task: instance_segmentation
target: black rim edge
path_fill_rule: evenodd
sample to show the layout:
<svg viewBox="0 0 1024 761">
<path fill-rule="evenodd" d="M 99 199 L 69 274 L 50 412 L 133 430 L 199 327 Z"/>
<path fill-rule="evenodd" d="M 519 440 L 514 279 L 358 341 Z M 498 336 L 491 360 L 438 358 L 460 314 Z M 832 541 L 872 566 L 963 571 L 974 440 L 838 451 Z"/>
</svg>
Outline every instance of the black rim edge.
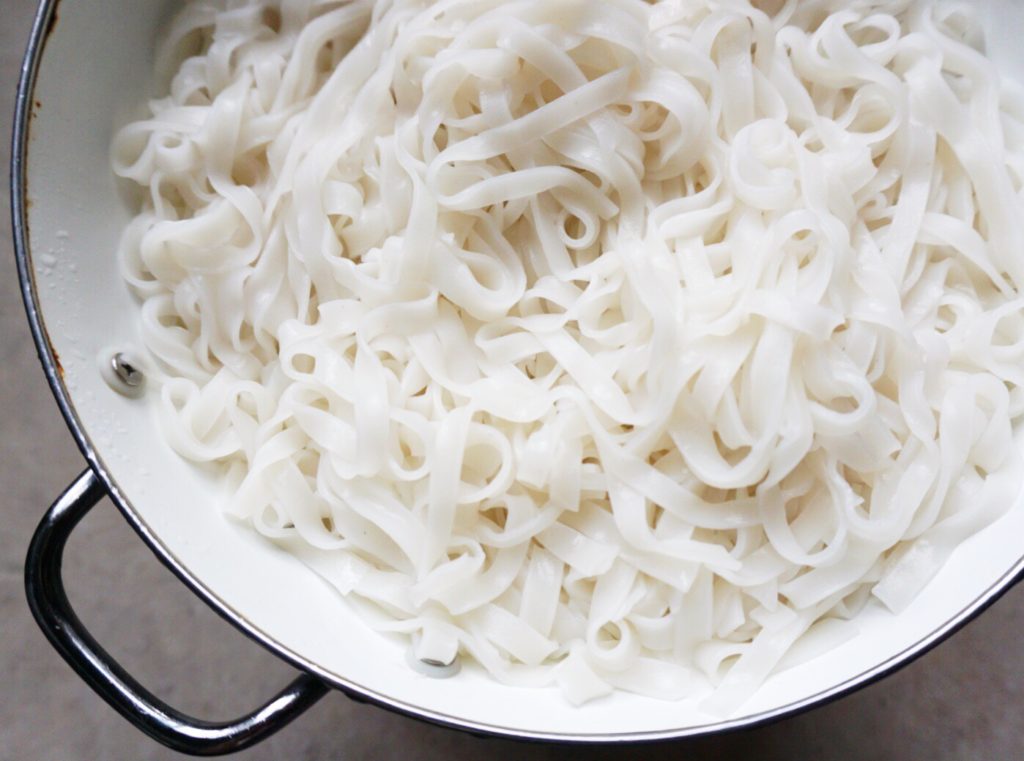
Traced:
<svg viewBox="0 0 1024 761">
<path fill-rule="evenodd" d="M 785 706 L 738 719 L 680 729 L 596 735 L 532 731 L 465 720 L 395 700 L 363 686 L 351 682 L 312 663 L 257 628 L 193 576 L 162 543 L 136 512 L 98 455 L 75 412 L 57 367 L 36 297 L 34 273 L 31 263 L 26 202 L 27 192 L 27 163 L 33 93 L 52 19 L 60 0 L 40 0 L 21 68 L 14 115 L 10 172 L 11 209 L 15 256 L 23 301 L 39 360 L 58 407 L 78 447 L 106 489 L 112 501 L 150 550 L 177 578 L 225 620 L 255 642 L 300 670 L 314 675 L 350 697 L 414 719 L 470 733 L 524 741 L 587 744 L 647 743 L 714 735 L 767 725 L 827 704 L 874 683 L 916 660 L 965 626 L 994 603 L 1024 575 L 1024 557 L 966 607 L 922 639 L 870 669 L 832 687 Z"/>
</svg>

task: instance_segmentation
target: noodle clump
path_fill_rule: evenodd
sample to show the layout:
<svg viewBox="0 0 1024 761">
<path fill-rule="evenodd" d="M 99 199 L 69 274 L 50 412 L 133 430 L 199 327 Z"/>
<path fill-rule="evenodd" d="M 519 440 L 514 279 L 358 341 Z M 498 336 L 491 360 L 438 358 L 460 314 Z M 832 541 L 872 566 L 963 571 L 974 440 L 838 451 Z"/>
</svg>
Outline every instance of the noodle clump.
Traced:
<svg viewBox="0 0 1024 761">
<path fill-rule="evenodd" d="M 142 333 L 156 366 L 161 425 L 176 452 L 216 470 L 231 492 L 226 510 L 308 564 L 362 609 L 376 628 L 410 634 L 417 657 L 448 663 L 461 651 L 510 685 L 557 685 L 577 704 L 619 689 L 667 698 L 707 695 L 706 709 L 728 713 L 752 693 L 799 638 L 827 637 L 874 597 L 896 612 L 905 607 L 961 541 L 1002 514 L 1020 490 L 1020 469 L 1010 423 L 1024 412 L 1022 181 L 1024 174 L 1024 100 L 983 54 L 979 27 L 969 8 L 915 0 L 815 0 L 752 4 L 746 0 L 351 0 L 192 1 L 174 21 L 158 61 L 164 94 L 113 143 L 113 170 L 139 187 L 138 215 L 122 237 L 123 274 L 141 301 Z"/>
</svg>

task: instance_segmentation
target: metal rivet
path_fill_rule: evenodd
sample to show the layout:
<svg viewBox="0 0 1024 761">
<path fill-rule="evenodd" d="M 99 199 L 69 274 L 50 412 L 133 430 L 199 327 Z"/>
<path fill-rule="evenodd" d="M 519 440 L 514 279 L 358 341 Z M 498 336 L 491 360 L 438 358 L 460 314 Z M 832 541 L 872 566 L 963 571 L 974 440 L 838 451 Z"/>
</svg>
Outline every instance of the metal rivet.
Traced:
<svg viewBox="0 0 1024 761">
<path fill-rule="evenodd" d="M 452 662 L 447 664 L 435 659 L 416 657 L 415 648 L 411 647 L 406 652 L 406 661 L 414 670 L 422 675 L 432 678 L 443 679 L 453 677 L 461 671 L 461 662 L 457 656 Z"/>
<path fill-rule="evenodd" d="M 128 359 L 126 355 L 122 352 L 117 352 L 112 357 L 110 361 L 112 370 L 117 378 L 126 385 L 131 388 L 139 388 L 146 378 L 140 369 Z"/>
<path fill-rule="evenodd" d="M 145 365 L 138 355 L 128 347 L 108 347 L 98 353 L 96 360 L 101 377 L 110 389 L 123 396 L 131 398 L 138 398 L 143 396 L 146 379 L 146 375 L 144 371 Z"/>
</svg>

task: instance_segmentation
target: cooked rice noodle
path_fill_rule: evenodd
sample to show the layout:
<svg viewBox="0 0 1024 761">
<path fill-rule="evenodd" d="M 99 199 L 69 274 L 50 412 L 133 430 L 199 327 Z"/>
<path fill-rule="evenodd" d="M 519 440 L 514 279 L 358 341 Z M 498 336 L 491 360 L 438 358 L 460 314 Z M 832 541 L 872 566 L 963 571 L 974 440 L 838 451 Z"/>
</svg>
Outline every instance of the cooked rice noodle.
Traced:
<svg viewBox="0 0 1024 761">
<path fill-rule="evenodd" d="M 155 365 L 161 423 L 171 446 L 187 460 L 209 464 L 229 487 L 228 512 L 307 563 L 384 630 L 410 634 L 417 657 L 447 662 L 461 652 L 510 685 L 557 685 L 576 704 L 619 689 L 666 698 L 707 695 L 707 710 L 732 713 L 775 668 L 793 644 L 856 614 L 872 595 L 895 612 L 905 608 L 960 542 L 1001 515 L 1019 491 L 1021 473 L 1010 424 L 1022 414 L 1024 100 L 981 53 L 979 27 L 969 7 L 912 0 L 685 0 L 351 0 L 193 0 L 173 22 L 158 61 L 165 94 L 113 142 L 113 170 L 139 187 L 139 212 L 122 238 L 123 274 L 141 300 L 142 333 Z"/>
</svg>

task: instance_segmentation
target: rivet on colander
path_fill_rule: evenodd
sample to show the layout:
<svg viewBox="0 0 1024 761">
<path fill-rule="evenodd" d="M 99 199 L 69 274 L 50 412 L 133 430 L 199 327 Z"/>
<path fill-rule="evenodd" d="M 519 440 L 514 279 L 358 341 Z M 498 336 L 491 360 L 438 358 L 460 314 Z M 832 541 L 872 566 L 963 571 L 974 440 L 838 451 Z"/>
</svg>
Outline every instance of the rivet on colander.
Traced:
<svg viewBox="0 0 1024 761">
<path fill-rule="evenodd" d="M 459 673 L 462 665 L 457 655 L 451 663 L 446 664 L 440 661 L 428 658 L 418 658 L 415 653 L 415 648 L 411 647 L 406 651 L 406 659 L 409 666 L 422 675 L 433 678 L 443 679 L 452 677 Z"/>
<path fill-rule="evenodd" d="M 111 389 L 125 396 L 136 396 L 140 394 L 145 381 L 145 375 L 142 369 L 142 363 L 129 351 L 113 351 L 109 350 L 100 355 L 99 359 L 100 371 L 104 380 Z"/>
<path fill-rule="evenodd" d="M 144 376 L 141 370 L 130 361 L 123 352 L 117 352 L 111 359 L 112 368 L 116 376 L 124 383 L 128 386 L 134 388 L 141 386 L 144 381 Z"/>
</svg>

